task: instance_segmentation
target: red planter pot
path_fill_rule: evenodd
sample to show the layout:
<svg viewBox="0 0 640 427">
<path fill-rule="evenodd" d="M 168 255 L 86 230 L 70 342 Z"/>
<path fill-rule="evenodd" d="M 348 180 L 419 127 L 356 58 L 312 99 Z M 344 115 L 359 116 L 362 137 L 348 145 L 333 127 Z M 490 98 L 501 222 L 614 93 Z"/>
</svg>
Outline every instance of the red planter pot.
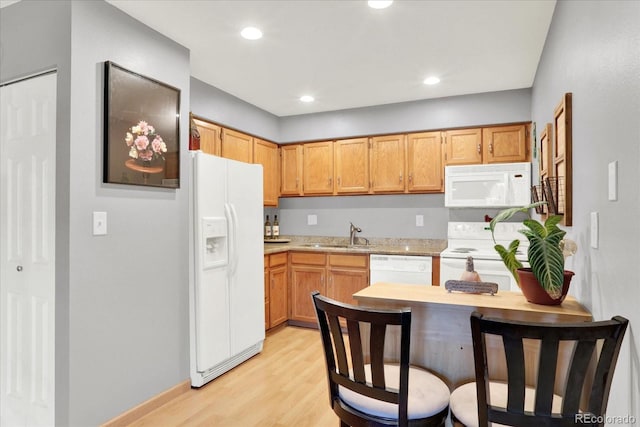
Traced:
<svg viewBox="0 0 640 427">
<path fill-rule="evenodd" d="M 564 280 L 561 295 L 559 298 L 555 299 L 550 296 L 540 285 L 532 271 L 531 268 L 522 268 L 517 270 L 521 290 L 527 301 L 535 304 L 548 305 L 558 305 L 563 302 L 567 294 L 571 280 L 575 272 L 564 270 Z"/>
</svg>

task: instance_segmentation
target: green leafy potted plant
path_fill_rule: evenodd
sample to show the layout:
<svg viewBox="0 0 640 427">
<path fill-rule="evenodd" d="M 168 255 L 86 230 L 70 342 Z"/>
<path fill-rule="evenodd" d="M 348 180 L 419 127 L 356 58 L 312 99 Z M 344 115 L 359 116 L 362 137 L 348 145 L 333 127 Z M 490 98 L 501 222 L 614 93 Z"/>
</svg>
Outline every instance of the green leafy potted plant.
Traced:
<svg viewBox="0 0 640 427">
<path fill-rule="evenodd" d="M 515 258 L 520 241 L 516 240 L 512 241 L 508 248 L 496 243 L 495 248 L 519 285 L 526 299 L 530 302 L 539 304 L 554 305 L 561 304 L 567 293 L 573 272 L 564 270 L 565 257 L 575 253 L 575 242 L 568 240 L 564 241 L 565 232 L 557 226 L 563 217 L 558 215 L 548 216 L 544 224 L 530 217 L 530 210 L 546 202 L 539 202 L 525 206 L 506 209 L 500 212 L 489 224 L 495 244 L 494 230 L 497 224 L 511 218 L 517 213 L 522 212 L 527 214 L 527 219 L 523 220 L 523 224 L 526 228 L 520 231 L 529 241 L 527 258 L 531 268 L 524 268 L 521 262 Z"/>
</svg>

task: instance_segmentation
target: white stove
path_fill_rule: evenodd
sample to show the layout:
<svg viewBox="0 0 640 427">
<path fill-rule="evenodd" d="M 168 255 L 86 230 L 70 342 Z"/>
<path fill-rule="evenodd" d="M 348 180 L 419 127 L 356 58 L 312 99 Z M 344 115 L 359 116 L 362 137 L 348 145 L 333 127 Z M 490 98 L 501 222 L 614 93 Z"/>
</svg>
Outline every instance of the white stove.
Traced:
<svg viewBox="0 0 640 427">
<path fill-rule="evenodd" d="M 448 222 L 448 246 L 440 255 L 441 266 L 440 275 L 440 283 L 444 284 L 447 280 L 459 280 L 465 268 L 467 256 L 471 256 L 474 260 L 474 266 L 483 281 L 498 283 L 499 289 L 505 290 L 520 291 L 518 286 L 511 274 L 504 265 L 499 255 L 494 248 L 495 244 L 499 243 L 506 247 L 515 239 L 520 240 L 520 244 L 516 257 L 527 267 L 526 256 L 528 245 L 528 241 L 525 236 L 517 231 L 523 228 L 521 223 L 498 223 L 495 232 L 496 243 L 494 242 L 488 222 Z"/>
<path fill-rule="evenodd" d="M 447 235 L 448 239 L 448 247 L 441 253 L 441 257 L 450 258 L 466 258 L 473 255 L 474 260 L 479 259 L 500 260 L 500 257 L 494 248 L 495 244 L 499 243 L 506 247 L 515 239 L 520 240 L 517 258 L 522 261 L 526 261 L 526 253 L 528 246 L 528 241 L 525 236 L 517 231 L 523 228 L 522 223 L 506 223 L 504 222 L 497 224 L 495 232 L 496 243 L 493 240 L 488 222 L 449 222 Z"/>
</svg>

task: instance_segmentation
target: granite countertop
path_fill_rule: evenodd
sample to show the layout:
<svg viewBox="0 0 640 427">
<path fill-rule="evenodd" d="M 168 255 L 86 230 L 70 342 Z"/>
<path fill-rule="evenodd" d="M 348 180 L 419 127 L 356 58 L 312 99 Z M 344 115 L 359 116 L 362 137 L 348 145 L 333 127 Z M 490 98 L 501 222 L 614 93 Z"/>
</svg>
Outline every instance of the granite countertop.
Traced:
<svg viewBox="0 0 640 427">
<path fill-rule="evenodd" d="M 343 237 L 303 236 L 280 236 L 279 240 L 290 240 L 290 243 L 264 242 L 264 255 L 288 251 L 332 252 L 345 253 L 380 254 L 438 256 L 447 246 L 447 241 L 443 239 L 406 239 L 384 238 L 369 238 L 369 244 L 365 244 L 365 239 L 357 238 L 357 244 L 353 246 L 348 246 L 348 239 Z"/>
</svg>

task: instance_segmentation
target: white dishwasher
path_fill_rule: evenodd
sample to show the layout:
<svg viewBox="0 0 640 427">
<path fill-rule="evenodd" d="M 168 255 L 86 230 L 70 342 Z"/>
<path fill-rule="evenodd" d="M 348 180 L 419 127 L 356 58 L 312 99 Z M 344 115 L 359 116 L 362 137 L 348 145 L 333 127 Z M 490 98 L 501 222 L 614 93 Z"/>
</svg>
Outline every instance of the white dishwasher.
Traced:
<svg viewBox="0 0 640 427">
<path fill-rule="evenodd" d="M 432 285 L 432 257 L 428 256 L 392 255 L 376 255 L 372 254 L 370 257 L 370 284 L 381 282 L 387 282 L 422 285 Z"/>
</svg>

